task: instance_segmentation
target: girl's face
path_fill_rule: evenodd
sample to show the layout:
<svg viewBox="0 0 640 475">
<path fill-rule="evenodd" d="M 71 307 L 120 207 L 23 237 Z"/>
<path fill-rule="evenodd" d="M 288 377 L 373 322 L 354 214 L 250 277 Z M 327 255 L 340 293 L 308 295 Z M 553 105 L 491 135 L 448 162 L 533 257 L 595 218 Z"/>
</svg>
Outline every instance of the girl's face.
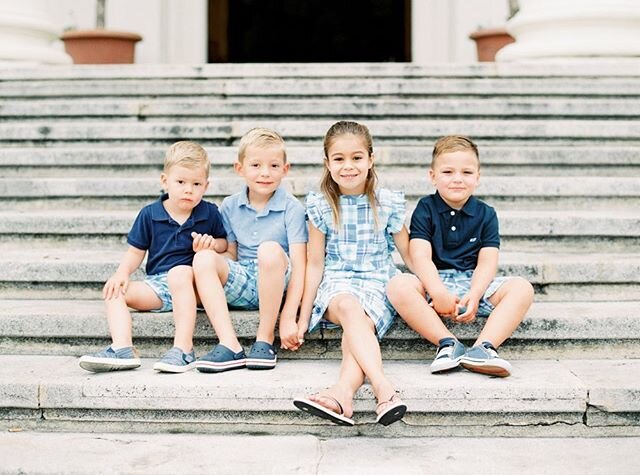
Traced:
<svg viewBox="0 0 640 475">
<path fill-rule="evenodd" d="M 365 191 L 368 174 L 373 165 L 373 155 L 369 155 L 368 151 L 364 142 L 360 137 L 354 135 L 349 134 L 338 137 L 334 139 L 328 150 L 328 156 L 326 160 L 326 165 L 332 178 L 338 186 L 341 194 L 352 195 L 363 194 Z"/>
</svg>

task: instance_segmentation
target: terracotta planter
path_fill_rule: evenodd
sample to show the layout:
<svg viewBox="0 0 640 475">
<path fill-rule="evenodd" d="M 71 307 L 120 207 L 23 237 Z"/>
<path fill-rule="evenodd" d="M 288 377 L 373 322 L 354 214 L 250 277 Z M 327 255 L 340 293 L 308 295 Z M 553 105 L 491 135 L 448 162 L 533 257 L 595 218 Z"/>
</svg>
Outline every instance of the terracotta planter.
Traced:
<svg viewBox="0 0 640 475">
<path fill-rule="evenodd" d="M 134 58 L 135 44 L 143 38 L 138 35 L 133 33 L 96 29 L 98 30 L 83 30 L 67 31 L 62 34 L 61 38 L 65 45 L 66 52 L 72 57 L 75 64 L 113 64 L 134 63 Z"/>
<path fill-rule="evenodd" d="M 478 61 L 483 62 L 495 61 L 495 56 L 498 50 L 510 43 L 513 43 L 515 40 L 512 36 L 508 34 L 504 28 L 494 28 L 492 29 L 487 29 L 479 30 L 471 34 L 470 36 L 476 43 L 478 57 Z"/>
</svg>

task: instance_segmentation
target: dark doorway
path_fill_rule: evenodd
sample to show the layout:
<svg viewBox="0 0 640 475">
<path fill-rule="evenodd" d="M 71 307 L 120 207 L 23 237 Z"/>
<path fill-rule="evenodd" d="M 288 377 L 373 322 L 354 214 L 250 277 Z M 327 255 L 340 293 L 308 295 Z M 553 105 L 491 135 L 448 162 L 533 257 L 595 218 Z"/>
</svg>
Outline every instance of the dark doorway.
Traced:
<svg viewBox="0 0 640 475">
<path fill-rule="evenodd" d="M 411 60 L 411 23 L 410 0 L 209 0 L 209 62 L 403 62 Z"/>
</svg>

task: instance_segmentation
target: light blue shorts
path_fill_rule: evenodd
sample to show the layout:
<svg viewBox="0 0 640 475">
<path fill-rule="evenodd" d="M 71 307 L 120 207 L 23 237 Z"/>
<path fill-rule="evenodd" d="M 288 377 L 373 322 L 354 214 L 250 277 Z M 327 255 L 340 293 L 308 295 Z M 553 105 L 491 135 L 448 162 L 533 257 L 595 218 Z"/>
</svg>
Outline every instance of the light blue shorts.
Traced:
<svg viewBox="0 0 640 475">
<path fill-rule="evenodd" d="M 168 272 L 152 275 L 147 275 L 143 282 L 151 287 L 151 288 L 162 302 L 162 307 L 159 309 L 151 310 L 151 312 L 165 312 L 172 311 L 172 298 L 169 289 L 167 277 Z"/>
<path fill-rule="evenodd" d="M 229 266 L 229 274 L 224 290 L 227 301 L 229 307 L 251 310 L 255 310 L 259 308 L 258 288 L 257 284 L 258 274 L 257 260 L 235 261 L 227 258 L 227 262 Z M 285 276 L 285 281 L 284 285 L 285 291 L 288 285 L 291 273 L 291 262 L 287 255 L 288 264 Z"/>
<path fill-rule="evenodd" d="M 446 288 L 455 295 L 461 298 L 469 292 L 471 287 L 471 279 L 473 274 L 473 270 L 459 271 L 453 269 L 449 270 L 440 270 L 439 275 Z M 480 301 L 476 315 L 482 317 L 488 317 L 495 308 L 488 299 L 497 291 L 502 284 L 509 280 L 509 277 L 495 277 L 491 282 Z M 427 294 L 427 302 L 432 300 Z"/>
</svg>

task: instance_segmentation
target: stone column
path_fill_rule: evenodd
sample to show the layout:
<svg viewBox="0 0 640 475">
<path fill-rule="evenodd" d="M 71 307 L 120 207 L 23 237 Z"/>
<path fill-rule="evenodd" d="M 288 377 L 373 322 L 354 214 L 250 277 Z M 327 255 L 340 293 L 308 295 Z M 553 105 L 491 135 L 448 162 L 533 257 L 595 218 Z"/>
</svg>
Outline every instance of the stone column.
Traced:
<svg viewBox="0 0 640 475">
<path fill-rule="evenodd" d="M 71 64 L 71 58 L 61 50 L 51 44 L 58 39 L 60 32 L 47 16 L 47 0 L 0 0 L 0 63 L 23 64 Z"/>
<path fill-rule="evenodd" d="M 520 10 L 507 24 L 508 32 L 516 38 L 516 42 L 503 48 L 498 52 L 496 60 L 500 62 L 559 59 L 566 58 L 640 58 L 640 0 L 520 0 Z"/>
</svg>

